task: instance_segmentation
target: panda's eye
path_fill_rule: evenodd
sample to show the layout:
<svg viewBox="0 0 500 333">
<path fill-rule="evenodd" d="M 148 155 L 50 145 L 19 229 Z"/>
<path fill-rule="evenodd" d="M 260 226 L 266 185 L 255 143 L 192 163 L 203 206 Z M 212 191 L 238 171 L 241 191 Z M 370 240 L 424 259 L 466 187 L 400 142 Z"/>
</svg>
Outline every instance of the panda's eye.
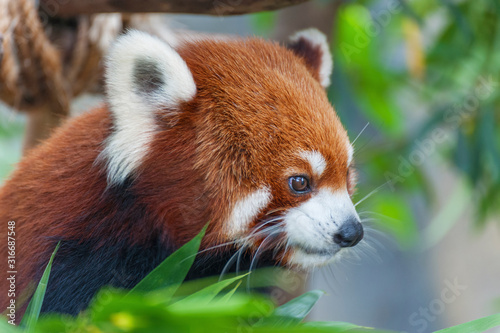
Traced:
<svg viewBox="0 0 500 333">
<path fill-rule="evenodd" d="M 291 189 L 293 192 L 301 194 L 306 193 L 310 191 L 309 182 L 307 178 L 303 176 L 294 176 L 289 178 L 289 185 Z"/>
</svg>

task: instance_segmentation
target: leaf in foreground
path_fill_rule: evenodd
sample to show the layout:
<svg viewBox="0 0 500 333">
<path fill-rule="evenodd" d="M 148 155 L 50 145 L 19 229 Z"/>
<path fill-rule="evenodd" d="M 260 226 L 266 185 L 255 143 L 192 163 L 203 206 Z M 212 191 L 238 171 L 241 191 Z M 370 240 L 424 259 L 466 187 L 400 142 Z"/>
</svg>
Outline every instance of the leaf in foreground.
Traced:
<svg viewBox="0 0 500 333">
<path fill-rule="evenodd" d="M 168 257 L 132 289 L 129 293 L 140 292 L 149 292 L 163 288 L 170 287 L 168 293 L 170 295 L 164 295 L 165 299 L 169 298 L 174 294 L 178 287 L 184 280 L 194 261 L 197 253 L 198 253 L 201 242 L 207 228 L 208 224 L 200 231 L 200 233 Z"/>
<path fill-rule="evenodd" d="M 228 279 L 218 282 L 190 295 L 174 304 L 177 305 L 192 302 L 192 301 L 207 304 L 211 301 L 224 289 L 229 286 L 234 282 L 239 280 L 248 275 L 249 273 L 241 275 Z"/>
<path fill-rule="evenodd" d="M 297 297 L 283 305 L 275 309 L 273 313 L 273 317 L 279 318 L 277 323 L 282 324 L 286 323 L 293 324 L 297 324 L 301 322 L 308 314 L 319 299 L 324 293 L 323 291 L 319 290 L 312 290 L 301 295 Z"/>
<path fill-rule="evenodd" d="M 500 326 L 500 314 L 495 314 L 490 316 L 485 317 L 465 323 L 455 326 L 437 331 L 434 333 L 478 333 L 483 332 L 489 329 Z"/>
<path fill-rule="evenodd" d="M 35 292 L 32 297 L 32 298 L 22 319 L 20 325 L 25 328 L 25 332 L 33 332 L 35 326 L 38 320 L 43 302 L 47 286 L 54 257 L 60 246 L 60 241 L 53 252 Z"/>
</svg>

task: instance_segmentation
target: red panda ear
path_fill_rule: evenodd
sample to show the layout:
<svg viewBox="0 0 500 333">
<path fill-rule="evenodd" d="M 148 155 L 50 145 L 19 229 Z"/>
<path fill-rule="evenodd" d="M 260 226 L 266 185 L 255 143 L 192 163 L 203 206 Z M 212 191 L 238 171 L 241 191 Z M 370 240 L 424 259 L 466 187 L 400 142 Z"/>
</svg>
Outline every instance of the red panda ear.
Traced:
<svg viewBox="0 0 500 333">
<path fill-rule="evenodd" d="M 175 50 L 163 41 L 146 33 L 132 30 L 117 39 L 111 48 L 106 60 L 106 83 L 107 103 L 113 117 L 113 130 L 100 157 L 107 161 L 108 183 L 120 183 L 133 173 L 140 164 L 146 154 L 155 131 L 158 129 L 157 114 L 161 113 L 164 119 L 170 115 L 174 117 L 179 110 L 180 104 L 191 100 L 196 93 L 196 87 L 190 70 L 185 62 Z"/>
<path fill-rule="evenodd" d="M 330 52 L 329 46 L 325 35 L 318 30 L 313 28 L 308 29 L 297 32 L 289 37 L 289 41 L 287 47 L 292 50 L 295 54 L 304 59 L 308 68 L 316 79 L 320 82 L 322 86 L 326 88 L 330 85 L 330 77 L 332 72 L 333 66 L 332 56 Z"/>
</svg>

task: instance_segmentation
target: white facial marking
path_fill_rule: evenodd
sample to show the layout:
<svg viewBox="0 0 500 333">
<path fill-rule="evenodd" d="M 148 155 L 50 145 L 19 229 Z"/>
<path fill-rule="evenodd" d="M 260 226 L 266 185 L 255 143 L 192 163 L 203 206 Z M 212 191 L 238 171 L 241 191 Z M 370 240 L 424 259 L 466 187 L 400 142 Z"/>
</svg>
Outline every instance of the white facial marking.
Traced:
<svg viewBox="0 0 500 333">
<path fill-rule="evenodd" d="M 326 188 L 320 190 L 318 193 L 300 205 L 289 210 L 284 217 L 286 232 L 289 246 L 293 249 L 293 253 L 290 259 L 290 263 L 300 266 L 304 268 L 324 264 L 333 261 L 335 253 L 339 252 L 340 248 L 333 240 L 333 237 L 343 223 L 353 216 L 359 219 L 352 202 L 346 190 L 332 192 L 334 191 Z"/>
<path fill-rule="evenodd" d="M 352 145 L 349 143 L 347 143 L 348 157 L 348 166 L 350 165 L 353 159 L 354 150 Z"/>
<path fill-rule="evenodd" d="M 339 257 L 340 253 L 336 253 L 328 256 L 316 254 L 312 254 L 299 250 L 295 249 L 289 260 L 292 265 L 296 265 L 303 269 L 309 269 L 312 267 L 324 266 L 325 265 L 334 262 Z"/>
<path fill-rule="evenodd" d="M 179 103 L 192 99 L 196 92 L 196 87 L 191 73 L 184 61 L 177 52 L 168 45 L 157 38 L 139 31 L 131 31 L 125 35 L 121 36 L 111 48 L 106 61 L 106 83 L 108 103 L 113 116 L 113 132 L 107 140 L 106 145 L 99 158 L 107 160 L 108 184 L 123 182 L 141 163 L 148 150 L 157 127 L 155 120 L 156 113 L 161 111 L 164 116 L 176 114 Z"/>
<path fill-rule="evenodd" d="M 326 168 L 327 164 L 325 159 L 322 155 L 322 154 L 316 151 L 302 151 L 299 155 L 303 158 L 309 162 L 313 171 L 317 177 L 320 177 Z"/>
<path fill-rule="evenodd" d="M 233 207 L 229 217 L 225 225 L 227 226 L 226 233 L 230 239 L 235 239 L 243 235 L 248 232 L 249 225 L 252 221 L 271 201 L 272 197 L 270 189 L 266 187 L 262 187 L 236 202 Z"/>
<path fill-rule="evenodd" d="M 310 28 L 305 30 L 299 31 L 293 35 L 289 38 L 291 42 L 297 42 L 300 38 L 304 38 L 311 42 L 315 46 L 319 46 L 321 50 L 322 54 L 321 65 L 319 72 L 320 80 L 321 85 L 326 88 L 330 85 L 330 78 L 333 68 L 333 60 L 331 55 L 326 37 L 323 33 L 318 30 L 314 28 Z"/>
</svg>

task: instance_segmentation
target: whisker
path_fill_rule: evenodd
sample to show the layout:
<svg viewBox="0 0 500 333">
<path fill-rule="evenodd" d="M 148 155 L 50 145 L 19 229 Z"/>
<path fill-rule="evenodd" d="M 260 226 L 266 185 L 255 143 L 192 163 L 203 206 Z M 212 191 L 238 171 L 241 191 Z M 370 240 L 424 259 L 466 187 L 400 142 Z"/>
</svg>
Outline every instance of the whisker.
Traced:
<svg viewBox="0 0 500 333">
<path fill-rule="evenodd" d="M 383 214 L 371 211 L 365 211 L 357 214 L 360 215 L 365 214 L 363 215 L 370 214 L 376 216 L 393 221 L 401 222 L 400 221 L 400 220 L 394 218 Z"/>
<path fill-rule="evenodd" d="M 261 230 L 258 232 L 247 237 L 246 236 L 246 240 L 251 239 L 249 238 L 254 238 L 254 239 L 258 236 L 268 233 L 273 233 L 277 231 L 283 231 L 282 224 L 277 224 L 275 225 L 274 225 L 265 229 Z"/>
<path fill-rule="evenodd" d="M 373 215 L 378 214 L 378 213 L 371 211 L 365 211 L 367 210 L 359 212 L 358 211 L 358 215 L 362 216 L 363 215 L 371 215 L 369 214 Z"/>
<path fill-rule="evenodd" d="M 372 226 L 377 224 L 379 220 L 375 219 L 370 219 L 366 220 L 364 219 L 360 219 L 360 222 L 363 226 L 363 228 L 370 228 Z"/>
<path fill-rule="evenodd" d="M 288 209 L 289 208 L 278 207 L 280 208 L 273 209 L 267 212 L 266 215 L 269 215 L 279 211 L 283 211 Z"/>
<path fill-rule="evenodd" d="M 277 254 L 280 249 L 282 249 L 285 241 L 285 239 L 281 239 L 275 246 L 275 248 L 273 252 L 273 256 L 272 256 L 273 258 L 276 257 Z"/>
<path fill-rule="evenodd" d="M 345 263 L 346 261 L 349 265 L 353 265 L 358 263 L 359 261 L 359 256 L 357 259 L 356 256 L 353 252 L 353 249 L 351 248 L 347 251 L 343 251 L 342 255 L 339 259 L 339 263 L 340 261 L 340 260 Z M 354 260 L 356 261 L 353 261 Z"/>
<path fill-rule="evenodd" d="M 278 265 L 281 266 L 282 264 L 283 259 L 284 259 L 290 245 L 290 241 L 287 237 L 285 248 L 283 252 L 283 255 L 281 259 L 280 260 Z"/>
<path fill-rule="evenodd" d="M 354 145 L 354 144 L 357 140 L 362 134 L 369 125 L 370 123 L 369 121 L 363 128 L 357 136 L 352 142 L 351 145 L 355 146 Z"/>
<path fill-rule="evenodd" d="M 389 182 L 389 181 L 379 186 L 369 193 L 363 198 L 360 200 L 354 205 L 355 207 L 367 199 L 371 196 L 379 191 L 382 187 L 386 186 Z"/>
<path fill-rule="evenodd" d="M 259 253 L 261 249 L 267 240 L 271 237 L 278 233 L 279 232 L 274 232 L 270 234 L 269 234 L 262 242 L 257 249 L 252 259 L 249 269 L 249 273 L 250 273 L 255 269 L 257 262 L 258 259 L 260 255 Z M 248 275 L 247 282 L 247 291 L 250 291 L 250 275 Z"/>
<path fill-rule="evenodd" d="M 243 246 L 237 251 L 233 254 L 225 265 L 219 276 L 219 282 L 222 280 L 224 276 L 232 266 L 236 260 L 238 255 L 240 254 L 238 253 L 247 247 L 245 246 Z"/>
<path fill-rule="evenodd" d="M 328 278 L 327 273 L 327 269 L 329 269 L 330 271 L 331 266 L 327 266 L 329 267 L 322 267 L 322 268 L 318 270 L 321 275 L 321 277 L 327 285 L 327 286 L 330 290 L 334 290 L 334 288 L 332 284 L 332 280 Z M 333 275 L 332 273 L 331 275 Z"/>
<path fill-rule="evenodd" d="M 197 253 L 186 258 L 183 261 L 202 253 L 219 248 L 237 244 L 242 244 L 242 246 L 230 257 L 228 261 L 224 266 L 219 277 L 219 281 L 223 279 L 223 277 L 230 269 L 236 260 L 236 274 L 239 274 L 241 258 L 245 250 L 248 249 L 249 245 L 244 243 L 252 238 L 256 238 L 262 235 L 266 235 L 264 241 L 262 242 L 257 250 L 257 254 L 265 241 L 271 236 L 277 234 L 281 232 L 284 221 L 282 221 L 284 218 L 280 216 L 269 220 L 264 222 L 252 230 L 250 234 L 245 237 L 213 246 L 210 247 L 197 252 Z M 277 221 L 281 221 L 277 223 L 268 227 L 267 226 L 272 223 Z M 254 256 L 251 266 L 256 258 L 256 257 Z"/>
<path fill-rule="evenodd" d="M 220 275 L 219 282 L 223 277 L 233 265 L 235 260 L 237 260 L 236 267 L 236 274 L 239 274 L 241 258 L 243 253 L 248 247 L 248 245 L 244 245 L 234 253 L 225 265 Z M 262 228 L 268 224 L 276 221 L 280 219 L 278 218 L 265 222 L 257 228 L 253 230 L 251 234 L 246 237 L 239 240 L 239 241 L 246 240 L 253 238 L 265 233 L 270 232 L 273 234 L 280 230 L 281 226 L 282 226 L 283 222 L 277 224 L 259 231 L 258 229 Z M 267 239 L 270 235 L 265 238 Z"/>
<path fill-rule="evenodd" d="M 374 233 L 374 236 L 368 237 L 365 241 L 369 246 L 373 248 L 375 252 L 379 253 L 380 252 L 384 252 L 384 257 L 392 255 L 392 251 L 388 250 L 391 248 L 395 248 L 400 247 L 395 239 L 390 237 L 390 235 L 383 233 Z"/>
<path fill-rule="evenodd" d="M 246 250 L 246 247 L 242 247 L 240 250 L 238 250 L 239 253 L 237 258 L 236 269 L 236 275 L 239 275 L 240 267 L 241 258 L 243 253 L 243 249 L 245 248 Z"/>
<path fill-rule="evenodd" d="M 258 232 L 255 232 L 259 229 L 260 229 L 266 225 L 277 220 L 277 219 L 266 222 L 265 224 L 261 225 L 255 229 L 247 236 L 233 241 L 227 242 L 210 247 L 197 252 L 196 254 L 192 255 L 193 256 L 218 248 L 236 244 L 240 242 L 248 240 L 265 232 L 270 231 L 268 230 L 274 227 L 274 226 L 265 229 Z M 279 224 L 274 225 L 277 226 L 281 224 Z"/>
<path fill-rule="evenodd" d="M 365 223 L 365 222 L 367 223 L 372 222 L 380 220 L 374 217 L 368 217 L 366 218 L 361 218 L 360 221 L 361 223 Z"/>
<path fill-rule="evenodd" d="M 272 219 L 263 223 L 253 230 L 252 231 L 246 238 L 247 238 L 251 237 L 254 233 L 260 229 L 261 229 L 267 225 L 273 222 L 284 219 L 281 217 L 273 219 Z M 284 222 L 279 222 L 281 223 L 277 223 L 276 225 L 280 225 Z"/>
<path fill-rule="evenodd" d="M 340 284 L 339 277 L 335 270 L 335 266 L 338 266 L 338 264 L 333 263 L 323 268 L 324 275 L 325 281 L 333 294 L 338 296 L 339 295 L 337 289 L 336 287 L 335 289 L 334 282 L 338 287 Z M 326 273 L 330 273 L 331 278 L 329 278 L 326 274 Z"/>
<path fill-rule="evenodd" d="M 371 235 L 372 237 L 375 236 L 383 238 L 386 240 L 389 240 L 388 234 L 380 230 L 368 226 L 364 226 L 364 230 L 367 235 Z"/>
<path fill-rule="evenodd" d="M 361 252 L 364 256 L 373 260 L 374 261 L 378 262 L 379 264 L 383 262 L 383 261 L 376 248 L 369 243 L 369 242 L 365 240 L 364 242 L 363 239 L 357 246 L 357 247 L 359 246 L 360 247 L 354 250 Z"/>
<path fill-rule="evenodd" d="M 236 244 L 239 240 L 235 240 L 233 241 L 224 243 L 213 246 L 199 251 L 195 254 L 191 256 L 195 256 L 197 255 L 214 249 L 223 247 Z"/>
</svg>

